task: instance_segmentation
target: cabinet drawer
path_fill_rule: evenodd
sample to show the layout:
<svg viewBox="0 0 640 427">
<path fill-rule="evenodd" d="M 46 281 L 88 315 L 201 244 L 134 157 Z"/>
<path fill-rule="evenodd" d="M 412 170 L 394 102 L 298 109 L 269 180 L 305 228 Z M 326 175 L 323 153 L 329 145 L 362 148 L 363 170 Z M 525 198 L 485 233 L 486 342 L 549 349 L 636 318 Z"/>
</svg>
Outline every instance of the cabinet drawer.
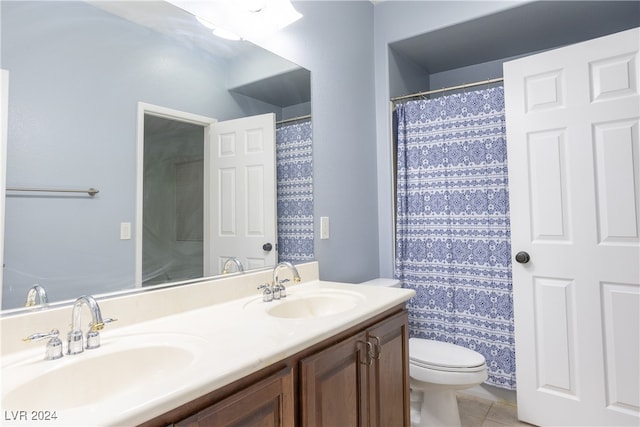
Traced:
<svg viewBox="0 0 640 427">
<path fill-rule="evenodd" d="M 294 427 L 294 385 L 292 369 L 287 367 L 276 374 L 256 383 L 241 391 L 173 425 L 177 427 L 215 426 L 224 427 L 239 426 L 254 427 Z"/>
</svg>

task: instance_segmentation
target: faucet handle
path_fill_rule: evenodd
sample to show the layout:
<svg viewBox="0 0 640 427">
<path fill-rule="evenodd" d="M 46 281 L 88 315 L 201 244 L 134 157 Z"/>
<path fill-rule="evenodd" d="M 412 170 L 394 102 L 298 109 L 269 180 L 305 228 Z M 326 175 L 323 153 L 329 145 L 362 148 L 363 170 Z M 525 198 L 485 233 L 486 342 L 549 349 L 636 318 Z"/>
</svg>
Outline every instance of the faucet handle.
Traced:
<svg viewBox="0 0 640 427">
<path fill-rule="evenodd" d="M 63 352 L 62 341 L 58 337 L 60 331 L 56 329 L 52 329 L 49 333 L 36 333 L 29 336 L 22 340 L 26 342 L 39 341 L 45 339 L 49 339 L 49 340 L 46 346 L 45 355 L 45 360 L 54 360 L 63 357 Z"/>
<path fill-rule="evenodd" d="M 89 330 L 86 337 L 86 348 L 91 349 L 100 348 L 100 336 L 98 331 L 102 330 L 106 324 L 111 323 L 118 320 L 114 318 L 104 318 L 101 323 L 93 324 L 93 322 L 89 322 Z"/>
<path fill-rule="evenodd" d="M 93 332 L 96 332 L 102 330 L 106 324 L 114 322 L 118 320 L 119 319 L 113 318 L 105 318 L 100 322 L 95 324 L 92 322 L 89 323 L 89 330 Z"/>
<path fill-rule="evenodd" d="M 289 279 L 282 279 L 284 280 L 279 280 L 279 282 L 275 284 L 274 283 L 274 288 L 279 292 L 280 296 L 280 298 L 286 298 L 287 295 L 286 290 L 285 283 L 289 282 Z"/>
<path fill-rule="evenodd" d="M 273 295 L 272 286 L 268 283 L 264 283 L 266 284 L 261 285 L 256 289 L 260 290 L 263 289 L 263 298 L 262 298 L 264 302 L 269 302 L 273 300 Z"/>
<path fill-rule="evenodd" d="M 53 328 L 50 332 L 46 333 L 35 333 L 24 338 L 23 339 L 24 342 L 39 341 L 44 339 L 57 337 L 59 334 L 59 330 Z"/>
</svg>

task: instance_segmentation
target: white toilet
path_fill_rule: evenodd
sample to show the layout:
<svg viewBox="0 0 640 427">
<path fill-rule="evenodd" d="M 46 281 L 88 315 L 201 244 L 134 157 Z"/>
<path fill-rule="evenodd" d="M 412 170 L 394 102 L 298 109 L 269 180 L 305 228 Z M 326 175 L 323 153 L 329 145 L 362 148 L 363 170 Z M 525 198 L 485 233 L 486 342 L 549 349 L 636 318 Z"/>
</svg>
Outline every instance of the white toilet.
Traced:
<svg viewBox="0 0 640 427">
<path fill-rule="evenodd" d="M 461 426 L 455 391 L 469 388 L 484 382 L 487 378 L 485 358 L 479 353 L 461 346 L 438 341 L 416 338 L 409 338 L 409 362 L 411 397 L 411 424 L 415 427 L 457 427 Z M 401 282 L 395 279 L 374 279 L 361 284 L 368 285 L 394 287 L 401 287 Z"/>
</svg>

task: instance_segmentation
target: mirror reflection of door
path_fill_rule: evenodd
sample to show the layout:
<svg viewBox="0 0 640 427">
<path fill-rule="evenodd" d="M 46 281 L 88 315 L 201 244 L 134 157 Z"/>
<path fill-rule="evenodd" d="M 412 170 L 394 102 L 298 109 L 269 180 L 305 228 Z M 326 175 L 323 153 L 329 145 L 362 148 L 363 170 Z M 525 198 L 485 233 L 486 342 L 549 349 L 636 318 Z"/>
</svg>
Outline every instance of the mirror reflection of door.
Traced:
<svg viewBox="0 0 640 427">
<path fill-rule="evenodd" d="M 276 249 L 276 220 L 275 123 L 275 113 L 260 115 L 215 123 L 210 126 L 210 148 L 204 152 L 208 161 L 205 177 L 209 173 L 210 190 L 205 187 L 205 193 L 212 195 L 209 201 L 211 225 L 205 232 L 205 276 L 221 274 L 225 261 L 233 257 L 237 258 L 247 270 L 275 265 L 277 258 Z M 212 261 L 209 266 L 207 260 Z"/>
<path fill-rule="evenodd" d="M 273 114 L 268 114 L 206 125 L 186 122 L 169 117 L 144 114 L 142 230 L 142 286 L 178 281 L 220 274 L 225 260 L 235 256 L 247 270 L 274 264 L 276 260 L 275 165 L 275 119 Z M 274 250 L 268 251 L 263 250 L 264 243 L 273 243 Z"/>
</svg>

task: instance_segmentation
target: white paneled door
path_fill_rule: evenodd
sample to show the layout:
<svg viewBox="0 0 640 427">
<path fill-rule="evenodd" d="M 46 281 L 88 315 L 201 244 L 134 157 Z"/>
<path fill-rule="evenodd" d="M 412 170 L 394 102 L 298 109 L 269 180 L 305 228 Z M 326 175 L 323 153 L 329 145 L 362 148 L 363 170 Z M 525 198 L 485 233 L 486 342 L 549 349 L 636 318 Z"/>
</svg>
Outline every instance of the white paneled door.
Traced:
<svg viewBox="0 0 640 427">
<path fill-rule="evenodd" d="M 638 426 L 640 422 L 640 214 L 639 119 L 640 113 L 638 48 L 640 32 L 638 28 L 505 63 L 504 67 L 511 211 L 512 249 L 517 261 L 513 267 L 518 413 L 520 420 L 542 426 Z"/>
<path fill-rule="evenodd" d="M 270 113 L 261 115 L 215 123 L 210 126 L 209 144 L 205 149 L 205 158 L 209 160 L 205 172 L 205 194 L 209 196 L 204 200 L 210 213 L 205 215 L 205 233 L 209 236 L 205 240 L 205 275 L 220 274 L 225 260 L 231 257 L 238 257 L 246 270 L 275 264 L 277 258 L 276 249 L 276 210 L 275 153 L 275 115 Z"/>
</svg>

